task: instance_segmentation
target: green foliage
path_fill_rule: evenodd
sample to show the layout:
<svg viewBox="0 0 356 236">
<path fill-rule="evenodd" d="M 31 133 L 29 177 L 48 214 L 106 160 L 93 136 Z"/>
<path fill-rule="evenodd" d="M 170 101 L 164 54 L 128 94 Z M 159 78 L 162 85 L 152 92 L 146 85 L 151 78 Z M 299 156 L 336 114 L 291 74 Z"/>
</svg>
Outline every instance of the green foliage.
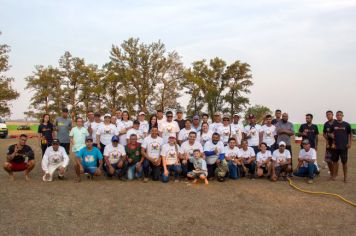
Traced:
<svg viewBox="0 0 356 236">
<path fill-rule="evenodd" d="M 250 107 L 246 110 L 245 115 L 244 125 L 245 124 L 249 123 L 248 122 L 247 116 L 250 114 L 252 114 L 256 117 L 256 121 L 258 124 L 262 124 L 266 115 L 270 114 L 271 116 L 272 112 L 268 107 L 261 105 L 256 105 L 251 107 Z"/>
</svg>

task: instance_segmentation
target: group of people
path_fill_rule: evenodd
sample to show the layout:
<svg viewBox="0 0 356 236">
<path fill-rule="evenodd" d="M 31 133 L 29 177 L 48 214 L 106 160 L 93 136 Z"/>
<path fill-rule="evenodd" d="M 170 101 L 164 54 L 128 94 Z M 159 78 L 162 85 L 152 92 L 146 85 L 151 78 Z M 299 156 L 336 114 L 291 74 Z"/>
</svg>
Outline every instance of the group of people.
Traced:
<svg viewBox="0 0 356 236">
<path fill-rule="evenodd" d="M 136 120 L 131 120 L 128 111 L 117 111 L 115 115 L 107 114 L 102 117 L 100 113 L 88 112 L 86 122 L 82 117 L 77 117 L 74 125 L 68 115 L 68 110 L 63 108 L 61 116 L 52 123 L 49 115 L 45 114 L 38 129 L 40 143 L 42 151 L 42 159 L 43 181 L 52 181 L 57 171 L 58 179 L 63 179 L 70 162 L 70 151 L 75 155 L 75 164 L 76 182 L 80 181 L 83 174 L 89 178 L 104 175 L 108 178 L 116 177 L 121 180 L 143 179 L 145 183 L 149 180 L 167 182 L 171 180 L 178 182 L 182 178 L 207 183 L 211 180 L 216 179 L 222 182 L 227 178 L 236 179 L 247 177 L 251 179 L 257 178 L 267 178 L 273 181 L 284 180 L 292 176 L 306 177 L 309 184 L 313 183 L 313 179 L 320 171 L 317 161 L 319 127 L 312 123 L 313 114 L 306 114 L 306 123 L 299 128 L 299 133 L 295 133 L 293 124 L 288 121 L 288 114 L 276 109 L 274 120 L 271 115 L 267 115 L 262 124 L 257 124 L 254 114 L 248 114 L 248 124 L 243 126 L 237 113 L 231 117 L 216 111 L 210 123 L 208 114 L 196 115 L 190 119 L 183 119 L 183 111 L 177 110 L 175 120 L 172 111 L 163 112 L 159 110 L 147 120 L 145 112 L 140 112 Z M 343 120 L 343 112 L 337 111 L 335 120 L 333 111 L 326 112 L 327 121 L 324 125 L 323 136 L 326 140 L 325 162 L 328 164 L 331 180 L 335 180 L 338 173 L 338 163 L 340 158 L 343 166 L 344 181 L 347 182 L 347 168 L 348 150 L 351 146 L 351 126 Z M 23 133 L 19 138 L 19 142 L 9 147 L 4 168 L 13 180 L 15 171 L 24 171 L 27 180 L 30 172 L 35 166 L 33 149 L 25 143 L 28 137 Z M 294 135 L 302 136 L 302 141 L 297 163 L 293 169 L 291 141 Z"/>
</svg>

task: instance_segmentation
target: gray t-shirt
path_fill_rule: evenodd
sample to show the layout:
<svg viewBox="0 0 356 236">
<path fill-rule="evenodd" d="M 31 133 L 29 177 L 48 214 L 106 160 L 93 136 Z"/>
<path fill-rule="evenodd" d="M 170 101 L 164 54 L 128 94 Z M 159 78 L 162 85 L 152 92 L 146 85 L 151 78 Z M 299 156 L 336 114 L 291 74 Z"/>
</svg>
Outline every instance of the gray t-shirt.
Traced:
<svg viewBox="0 0 356 236">
<path fill-rule="evenodd" d="M 66 119 L 62 117 L 58 117 L 56 120 L 56 125 L 55 123 L 57 130 L 57 138 L 59 139 L 60 143 L 70 143 L 70 139 L 69 134 L 70 131 L 72 126 L 72 122 L 71 119 L 68 118 Z"/>
<path fill-rule="evenodd" d="M 277 134 L 280 129 L 286 129 L 292 131 L 294 134 L 294 127 L 292 123 L 290 122 L 284 122 L 281 120 L 275 125 L 276 127 Z M 291 139 L 289 135 L 285 134 L 279 134 L 277 138 L 277 144 L 282 141 L 283 141 L 287 144 L 285 145 L 291 145 Z"/>
</svg>

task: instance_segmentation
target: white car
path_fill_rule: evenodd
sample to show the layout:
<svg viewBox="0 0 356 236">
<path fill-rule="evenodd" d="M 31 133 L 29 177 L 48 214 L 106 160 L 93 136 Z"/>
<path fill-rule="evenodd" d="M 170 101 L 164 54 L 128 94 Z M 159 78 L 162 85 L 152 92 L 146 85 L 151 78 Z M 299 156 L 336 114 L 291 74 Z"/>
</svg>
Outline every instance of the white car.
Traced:
<svg viewBox="0 0 356 236">
<path fill-rule="evenodd" d="M 8 134 L 8 129 L 4 119 L 0 118 L 0 137 L 2 138 L 6 138 Z"/>
</svg>

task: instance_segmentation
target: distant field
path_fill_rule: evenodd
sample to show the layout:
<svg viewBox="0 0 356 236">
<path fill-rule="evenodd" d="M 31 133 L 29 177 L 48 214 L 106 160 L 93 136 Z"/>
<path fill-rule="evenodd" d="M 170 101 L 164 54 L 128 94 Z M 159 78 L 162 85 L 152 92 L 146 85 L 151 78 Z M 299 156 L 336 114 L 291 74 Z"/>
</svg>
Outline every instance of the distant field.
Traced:
<svg viewBox="0 0 356 236">
<path fill-rule="evenodd" d="M 9 131 L 14 131 L 18 129 L 16 128 L 20 125 L 15 125 L 11 124 L 13 125 L 7 125 Z M 38 128 L 38 125 L 29 125 L 32 131 L 33 131 L 37 132 Z"/>
</svg>

